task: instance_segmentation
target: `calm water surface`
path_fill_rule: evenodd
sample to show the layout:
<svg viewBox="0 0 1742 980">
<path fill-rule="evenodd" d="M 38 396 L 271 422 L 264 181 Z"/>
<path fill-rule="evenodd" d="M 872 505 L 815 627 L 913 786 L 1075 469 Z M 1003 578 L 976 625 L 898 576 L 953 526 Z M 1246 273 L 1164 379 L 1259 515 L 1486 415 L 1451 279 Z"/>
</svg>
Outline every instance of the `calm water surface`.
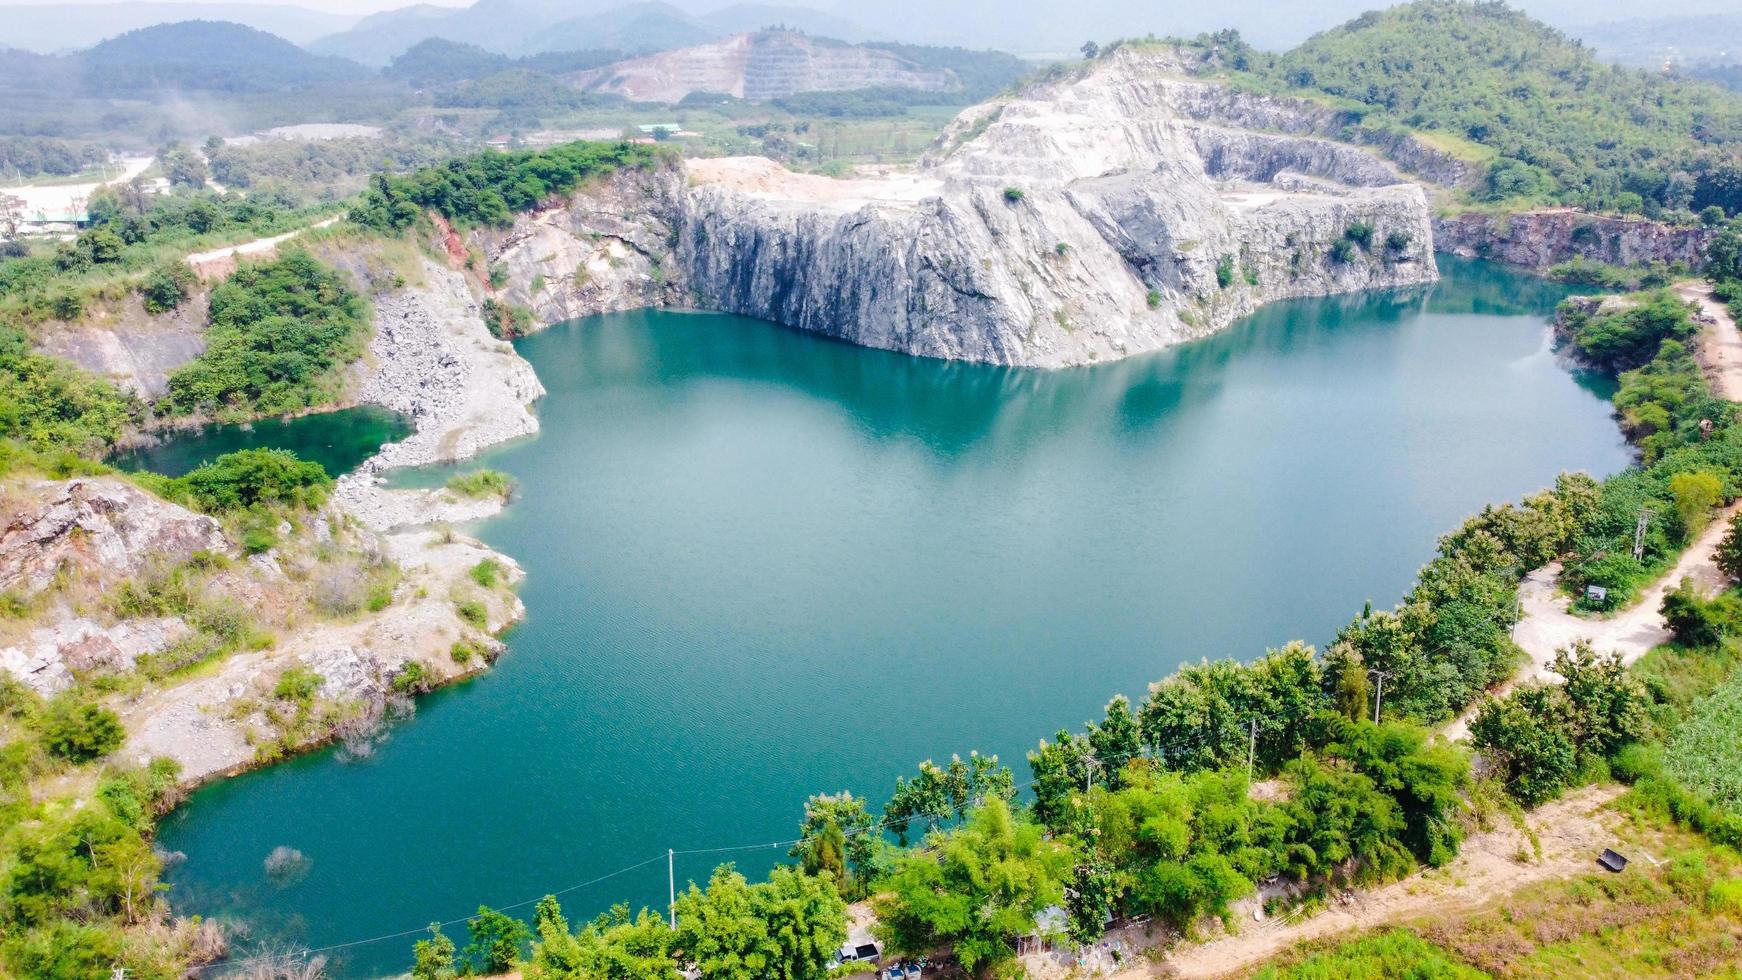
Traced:
<svg viewBox="0 0 1742 980">
<path fill-rule="evenodd" d="M 413 431 L 410 417 L 374 406 L 364 406 L 285 419 L 268 419 L 242 424 L 210 424 L 169 433 L 156 445 L 118 453 L 108 462 L 124 470 L 148 470 L 176 477 L 227 453 L 256 448 L 279 448 L 294 451 L 302 459 L 320 462 L 334 477 L 351 471 L 378 451 L 383 444 L 404 438 Z"/>
<path fill-rule="evenodd" d="M 171 877 L 177 909 L 247 921 L 258 939 L 324 947 L 535 898 L 657 856 L 657 862 L 562 896 L 577 920 L 618 901 L 664 905 L 664 853 L 790 839 L 808 793 L 850 788 L 877 801 L 920 760 L 979 748 L 1017 764 L 1039 737 L 1091 718 L 1116 691 L 1137 695 L 1188 659 L 1251 656 L 1296 637 L 1322 643 L 1369 599 L 1388 606 L 1407 588 L 1437 536 L 1484 502 L 1519 497 L 1569 468 L 1609 474 L 1629 460 L 1601 393 L 1572 378 L 1550 355 L 1545 320 L 1560 290 L 1486 266 L 1445 262 L 1446 280 L 1431 292 L 1283 303 L 1202 344 L 1105 366 L 1056 372 L 966 366 L 864 350 L 733 317 L 646 312 L 569 323 L 521 343 L 551 394 L 539 406 L 544 432 L 485 458 L 519 480 L 519 499 L 479 533 L 526 565 L 528 618 L 491 675 L 431 698 L 367 761 L 342 763 L 323 753 L 207 788 L 163 824 L 161 844 L 188 856 Z M 340 950 L 334 972 L 359 977 L 406 969 L 411 937 Z M 781 852 L 764 847 L 678 857 L 680 882 L 729 859 L 758 874 Z M 280 844 L 303 852 L 307 876 L 273 883 L 262 861 Z"/>
</svg>

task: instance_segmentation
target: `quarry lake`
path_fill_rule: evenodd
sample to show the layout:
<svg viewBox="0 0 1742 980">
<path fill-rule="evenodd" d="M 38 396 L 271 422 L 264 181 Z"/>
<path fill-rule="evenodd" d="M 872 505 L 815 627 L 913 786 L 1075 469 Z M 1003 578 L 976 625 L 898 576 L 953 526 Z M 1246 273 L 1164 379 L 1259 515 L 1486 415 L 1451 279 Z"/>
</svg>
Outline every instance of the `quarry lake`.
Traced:
<svg viewBox="0 0 1742 980">
<path fill-rule="evenodd" d="M 952 753 L 996 753 L 1026 780 L 1025 749 L 1198 658 L 1249 658 L 1296 637 L 1322 645 L 1368 601 L 1387 608 L 1406 590 L 1440 534 L 1486 502 L 1515 499 L 1570 469 L 1608 475 L 1630 461 L 1602 390 L 1573 376 L 1551 354 L 1546 323 L 1561 289 L 1480 263 L 1441 260 L 1446 279 L 1430 290 L 1280 303 L 1204 342 L 1104 366 L 1052 372 L 960 365 L 862 349 L 735 317 L 654 311 L 564 324 L 519 344 L 550 392 L 537 408 L 544 431 L 483 458 L 519 481 L 515 502 L 476 533 L 526 566 L 526 619 L 492 673 L 428 699 L 366 760 L 318 754 L 207 787 L 162 823 L 160 846 L 187 856 L 170 874 L 175 908 L 247 924 L 251 946 L 324 947 L 412 931 L 331 951 L 330 971 L 349 978 L 405 971 L 416 929 L 490 905 L 530 914 L 530 900 L 557 891 L 574 921 L 622 901 L 664 909 L 667 848 L 676 849 L 679 886 L 726 860 L 755 875 L 784 855 L 809 793 L 850 789 L 880 808 L 897 776 Z M 296 874 L 267 876 L 264 860 L 281 845 L 304 855 Z"/>
</svg>

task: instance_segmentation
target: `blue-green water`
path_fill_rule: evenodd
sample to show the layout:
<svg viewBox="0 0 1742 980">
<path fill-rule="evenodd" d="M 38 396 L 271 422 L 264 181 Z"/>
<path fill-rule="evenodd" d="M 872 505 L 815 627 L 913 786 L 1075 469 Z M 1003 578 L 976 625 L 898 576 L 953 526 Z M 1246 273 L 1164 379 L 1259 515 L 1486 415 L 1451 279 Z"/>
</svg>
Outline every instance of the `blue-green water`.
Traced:
<svg viewBox="0 0 1742 980">
<path fill-rule="evenodd" d="M 807 794 L 849 788 L 878 802 L 920 760 L 979 748 L 1017 764 L 1038 738 L 1091 718 L 1116 691 L 1135 695 L 1188 659 L 1251 656 L 1296 637 L 1323 642 L 1369 599 L 1387 606 L 1403 592 L 1441 533 L 1485 502 L 1519 497 L 1569 468 L 1609 474 L 1629 460 L 1601 393 L 1579 384 L 1549 354 L 1545 318 L 1561 291 L 1489 266 L 1453 262 L 1433 292 L 1281 303 L 1207 342 L 1101 367 L 1053 372 L 966 366 L 864 350 L 733 317 L 648 312 L 566 324 L 520 343 L 551 393 L 539 406 L 544 432 L 486 457 L 519 480 L 520 496 L 481 535 L 525 564 L 528 617 L 492 674 L 426 700 L 370 759 L 345 764 L 321 753 L 207 788 L 163 823 L 161 843 L 188 856 L 172 877 L 177 910 L 246 920 L 257 937 L 319 948 L 530 899 L 657 856 L 661 860 L 562 897 L 577 919 L 618 901 L 664 905 L 664 853 L 790 839 Z M 412 936 L 338 950 L 331 968 L 343 977 L 404 970 Z M 765 847 L 678 857 L 680 881 L 728 859 L 757 874 L 781 853 Z M 289 884 L 268 881 L 261 862 L 280 844 L 302 851 L 309 873 Z"/>
<path fill-rule="evenodd" d="M 351 471 L 379 450 L 383 444 L 404 438 L 412 432 L 411 420 L 404 415 L 370 405 L 283 419 L 267 419 L 241 424 L 214 424 L 167 432 L 157 444 L 117 453 L 108 462 L 123 470 L 148 470 L 177 477 L 223 454 L 252 448 L 276 448 L 292 450 L 302 459 L 320 462 L 334 477 Z"/>
</svg>

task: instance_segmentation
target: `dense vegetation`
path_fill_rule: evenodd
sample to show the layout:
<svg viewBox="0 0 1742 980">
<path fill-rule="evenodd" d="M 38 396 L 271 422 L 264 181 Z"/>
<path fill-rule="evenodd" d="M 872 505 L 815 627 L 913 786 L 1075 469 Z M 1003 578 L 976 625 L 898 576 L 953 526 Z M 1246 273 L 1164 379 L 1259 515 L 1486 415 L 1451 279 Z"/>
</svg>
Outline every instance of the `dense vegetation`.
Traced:
<svg viewBox="0 0 1742 980">
<path fill-rule="evenodd" d="M 94 458 L 106 453 L 139 414 L 138 402 L 107 381 L 59 359 L 31 352 L 27 338 L 16 330 L 0 326 L 0 439 L 15 439 L 38 451 L 67 450 Z"/>
<path fill-rule="evenodd" d="M 280 91 L 365 78 L 367 70 L 343 59 L 314 55 L 269 33 L 233 23 L 193 20 L 138 29 L 115 36 L 77 55 L 87 89 L 99 93 L 128 93 L 161 90 L 210 90 L 224 92 Z"/>
<path fill-rule="evenodd" d="M 584 180 L 624 168 L 650 166 L 658 156 L 653 149 L 639 145 L 577 142 L 542 151 L 488 152 L 452 160 L 443 166 L 427 168 L 405 176 L 378 174 L 349 215 L 359 225 L 380 230 L 397 230 L 409 227 L 426 209 L 438 212 L 459 226 L 510 224 L 514 214 L 534 208 L 549 197 L 568 192 Z"/>
<path fill-rule="evenodd" d="M 343 393 L 342 368 L 362 355 L 370 331 L 366 303 L 350 288 L 342 274 L 321 264 L 303 250 L 289 250 L 272 262 L 245 265 L 212 292 L 205 351 L 172 374 L 162 407 L 176 413 L 202 412 L 225 418 L 283 414 L 330 403 Z"/>
<path fill-rule="evenodd" d="M 216 195 L 202 192 L 171 195 L 146 195 L 129 186 L 96 192 L 88 203 L 91 223 L 73 240 L 45 250 L 0 256 L 0 314 L 23 324 L 76 319 L 99 300 L 117 300 L 148 287 L 145 278 L 162 269 L 175 276 L 185 276 L 184 255 L 204 243 L 277 233 L 307 224 L 312 214 L 283 196 L 270 193 Z M 158 282 L 157 300 L 165 308 L 178 304 L 186 288 L 175 288 L 173 296 Z"/>
<path fill-rule="evenodd" d="M 436 88 L 493 75 L 515 68 L 544 73 L 549 76 L 601 67 L 622 59 L 624 53 L 614 50 L 594 48 L 574 51 L 553 51 L 514 59 L 476 46 L 433 36 L 418 43 L 394 58 L 382 73 L 384 77 L 399 80 L 418 88 Z M 553 78 L 551 84 L 560 84 Z"/>
<path fill-rule="evenodd" d="M 1501 2 L 1421 1 L 1363 15 L 1280 56 L 1257 52 L 1234 39 L 1220 38 L 1223 62 L 1254 85 L 1330 95 L 1349 111 L 1353 129 L 1412 129 L 1442 135 L 1451 147 L 1482 167 L 1481 198 L 1518 204 L 1561 203 L 1597 210 L 1687 217 L 1713 204 L 1733 215 L 1742 210 L 1742 99 L 1718 87 L 1606 64 L 1578 43 Z"/>
<path fill-rule="evenodd" d="M 214 139 L 205 147 L 212 178 L 231 189 L 284 188 L 325 199 L 360 190 L 367 176 L 380 171 L 397 172 L 430 165 L 450 157 L 458 144 L 442 137 L 405 136 L 389 133 L 382 138 L 352 137 L 314 141 L 267 139 L 243 146 L 230 146 Z"/>
</svg>

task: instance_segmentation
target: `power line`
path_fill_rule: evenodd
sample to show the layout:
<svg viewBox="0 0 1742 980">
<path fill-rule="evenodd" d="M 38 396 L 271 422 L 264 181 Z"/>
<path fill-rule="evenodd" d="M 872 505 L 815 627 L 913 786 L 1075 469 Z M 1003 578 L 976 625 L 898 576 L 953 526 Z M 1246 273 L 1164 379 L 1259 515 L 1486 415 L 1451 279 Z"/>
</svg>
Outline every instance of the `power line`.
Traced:
<svg viewBox="0 0 1742 980">
<path fill-rule="evenodd" d="M 690 856 L 794 847 L 816 838 L 802 837 L 797 839 L 764 843 L 669 851 L 581 883 L 542 893 L 539 897 L 499 906 L 488 906 L 492 911 L 505 912 L 534 905 L 547 896 L 554 897 L 589 887 L 652 864 L 663 858 L 670 862 L 677 856 Z M 416 936 L 429 930 L 430 924 L 383 935 L 294 951 L 288 955 L 306 957 L 390 940 Z M 882 831 L 893 823 L 938 817 L 938 814 L 916 814 L 901 818 L 883 817 L 871 824 L 843 834 L 847 838 Z M 436 927 L 447 927 L 464 923 L 477 916 L 475 912 L 468 915 L 433 923 Z M 965 809 L 979 804 L 982 800 L 977 799 L 950 806 L 948 816 L 959 816 Z M 276 954 L 258 954 L 225 962 L 233 966 L 269 958 Z M 1034 786 L 1035 779 L 1011 786 L 1012 793 Z"/>
</svg>

